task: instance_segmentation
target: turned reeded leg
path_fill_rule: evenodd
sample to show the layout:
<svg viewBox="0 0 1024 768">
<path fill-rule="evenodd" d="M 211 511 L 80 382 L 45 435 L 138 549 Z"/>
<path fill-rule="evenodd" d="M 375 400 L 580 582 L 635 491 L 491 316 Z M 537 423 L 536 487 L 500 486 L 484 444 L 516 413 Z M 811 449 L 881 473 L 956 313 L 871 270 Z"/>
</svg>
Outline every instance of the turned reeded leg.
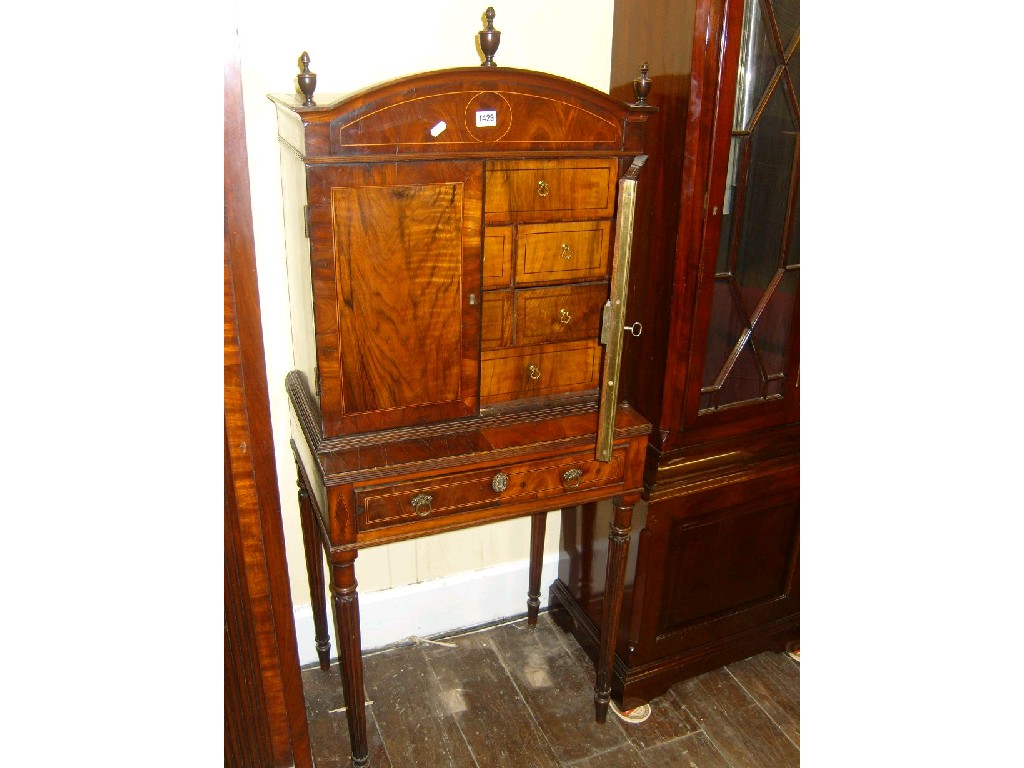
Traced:
<svg viewBox="0 0 1024 768">
<path fill-rule="evenodd" d="M 596 671 L 595 704 L 596 719 L 598 723 L 605 723 L 611 695 L 611 684 L 620 612 L 623 596 L 623 584 L 630 536 L 632 512 L 638 496 L 613 499 L 614 516 L 610 526 L 605 593 L 600 631 L 600 641 Z"/>
<path fill-rule="evenodd" d="M 533 626 L 537 624 L 538 614 L 540 603 L 540 585 L 547 512 L 533 514 L 531 518 L 531 535 L 528 594 L 528 625 Z"/>
<path fill-rule="evenodd" d="M 334 601 L 339 663 L 344 692 L 352 753 L 352 765 L 356 768 L 363 768 L 369 764 L 362 661 L 357 586 L 354 571 L 355 552 L 344 552 L 337 556 L 332 565 L 331 589 Z"/>
<path fill-rule="evenodd" d="M 298 496 L 302 533 L 305 550 L 305 558 L 315 629 L 316 646 L 321 670 L 328 670 L 330 665 L 330 639 L 326 612 L 325 583 L 323 564 L 322 541 L 308 493 L 299 480 Z"/>
</svg>

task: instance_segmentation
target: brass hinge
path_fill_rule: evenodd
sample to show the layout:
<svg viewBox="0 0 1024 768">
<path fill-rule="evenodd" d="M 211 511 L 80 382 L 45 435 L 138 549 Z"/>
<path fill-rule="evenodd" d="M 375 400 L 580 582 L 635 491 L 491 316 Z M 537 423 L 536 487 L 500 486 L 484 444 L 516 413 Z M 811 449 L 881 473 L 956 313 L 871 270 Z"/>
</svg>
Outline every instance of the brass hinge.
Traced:
<svg viewBox="0 0 1024 768">
<path fill-rule="evenodd" d="M 303 213 L 304 217 L 304 233 L 306 238 L 310 238 L 310 209 L 308 205 L 305 205 Z"/>
</svg>

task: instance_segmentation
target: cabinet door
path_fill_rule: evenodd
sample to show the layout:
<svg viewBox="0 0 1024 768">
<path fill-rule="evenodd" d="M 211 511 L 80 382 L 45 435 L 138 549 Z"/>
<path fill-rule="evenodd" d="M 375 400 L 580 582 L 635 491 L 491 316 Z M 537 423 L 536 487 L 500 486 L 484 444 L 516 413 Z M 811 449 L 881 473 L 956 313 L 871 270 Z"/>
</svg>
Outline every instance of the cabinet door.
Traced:
<svg viewBox="0 0 1024 768">
<path fill-rule="evenodd" d="M 797 419 L 798 354 L 799 208 L 799 0 L 730 0 L 727 4 L 716 120 L 712 145 L 696 311 L 683 418 L 690 426 L 761 421 L 763 425 Z"/>
<path fill-rule="evenodd" d="M 314 279 L 314 304 L 325 436 L 419 424 L 470 415 L 478 411 L 481 262 L 482 164 L 453 162 L 313 167 L 310 171 L 310 223 Z"/>
</svg>

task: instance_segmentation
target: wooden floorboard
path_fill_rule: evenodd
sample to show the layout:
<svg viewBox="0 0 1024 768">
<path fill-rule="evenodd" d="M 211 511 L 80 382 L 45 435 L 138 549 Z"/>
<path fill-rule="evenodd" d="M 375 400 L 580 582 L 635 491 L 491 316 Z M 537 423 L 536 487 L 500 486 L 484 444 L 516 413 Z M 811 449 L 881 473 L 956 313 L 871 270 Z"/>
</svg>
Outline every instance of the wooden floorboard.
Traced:
<svg viewBox="0 0 1024 768">
<path fill-rule="evenodd" d="M 733 768 L 786 768 L 799 765 L 799 750 L 727 670 L 722 668 L 674 685 L 671 691 L 693 716 L 700 727 Z"/>
<path fill-rule="evenodd" d="M 800 746 L 800 726 L 799 717 L 800 685 L 799 664 L 786 654 L 765 653 L 728 665 L 727 669 L 748 694 L 757 702 L 769 717 L 796 746 Z"/>
<path fill-rule="evenodd" d="M 372 768 L 784 768 L 799 765 L 799 663 L 784 654 L 764 653 L 674 685 L 666 694 L 653 700 L 650 718 L 641 724 L 623 722 L 610 712 L 606 724 L 594 723 L 593 692 L 593 663 L 574 640 L 543 613 L 537 627 L 529 628 L 524 618 L 484 630 L 369 654 L 364 659 L 368 733 Z M 350 749 L 337 661 L 327 673 L 314 666 L 302 670 L 316 768 L 348 768 Z"/>
</svg>

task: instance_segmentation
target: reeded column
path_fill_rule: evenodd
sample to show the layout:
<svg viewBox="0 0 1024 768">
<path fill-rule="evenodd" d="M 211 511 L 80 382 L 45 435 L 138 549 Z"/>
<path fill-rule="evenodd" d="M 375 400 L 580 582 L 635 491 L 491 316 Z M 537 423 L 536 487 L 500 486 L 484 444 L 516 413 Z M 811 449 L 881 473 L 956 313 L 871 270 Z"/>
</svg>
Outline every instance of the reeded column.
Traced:
<svg viewBox="0 0 1024 768">
<path fill-rule="evenodd" d="M 339 657 L 339 664 L 344 691 L 347 717 L 352 749 L 352 765 L 356 768 L 364 768 L 369 762 L 366 719 L 357 586 L 354 572 L 355 550 L 333 555 L 331 586 L 334 601 Z"/>
<path fill-rule="evenodd" d="M 613 499 L 614 515 L 610 527 L 604 601 L 603 605 L 598 658 L 596 669 L 595 702 L 596 719 L 598 723 L 605 723 L 611 695 L 611 683 L 620 613 L 623 597 L 625 571 L 628 554 L 633 507 L 640 497 L 635 495 Z"/>
<path fill-rule="evenodd" d="M 306 568 L 314 619 L 316 647 L 321 670 L 328 670 L 330 665 L 330 639 L 327 622 L 322 543 L 320 532 L 309 495 L 302 482 L 298 480 L 298 497 L 302 534 L 304 543 Z"/>
<path fill-rule="evenodd" d="M 533 626 L 537 624 L 540 601 L 540 585 L 547 512 L 532 514 L 531 519 L 531 535 L 528 598 L 528 625 Z"/>
</svg>

